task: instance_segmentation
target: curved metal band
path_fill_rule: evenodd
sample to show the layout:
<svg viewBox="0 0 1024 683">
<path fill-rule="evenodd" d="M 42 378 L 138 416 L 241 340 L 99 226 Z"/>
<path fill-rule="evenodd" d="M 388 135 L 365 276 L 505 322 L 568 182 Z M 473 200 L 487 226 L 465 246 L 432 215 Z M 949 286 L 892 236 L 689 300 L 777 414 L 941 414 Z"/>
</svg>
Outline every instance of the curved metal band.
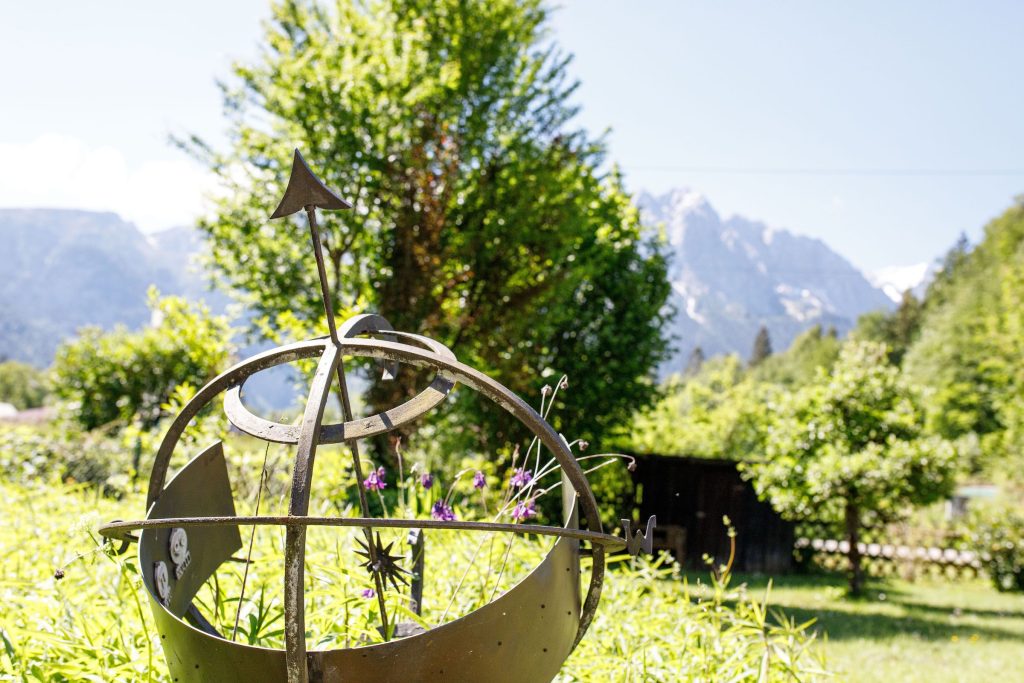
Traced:
<svg viewBox="0 0 1024 683">
<path fill-rule="evenodd" d="M 313 683 L 364 681 L 395 683 L 454 681 L 487 681 L 491 683 L 517 683 L 552 680 L 571 651 L 580 617 L 579 542 L 569 538 L 558 538 L 536 567 L 491 601 L 425 632 L 376 644 L 348 643 L 339 649 L 312 649 L 305 655 L 308 677 Z M 254 681 L 286 681 L 289 656 L 287 649 L 261 647 L 227 639 L 185 616 L 198 614 L 193 607 L 197 592 L 242 546 L 238 526 L 189 527 L 187 535 L 191 560 L 183 573 L 171 572 L 162 591 L 157 582 L 158 565 L 174 566 L 169 528 L 144 529 L 139 536 L 139 568 L 172 679 L 190 683 L 250 683 Z M 219 441 L 194 458 L 175 474 L 148 518 L 152 519 L 235 516 L 226 462 Z M 568 484 L 562 488 L 564 524 L 575 528 L 575 495 Z"/>
<path fill-rule="evenodd" d="M 325 346 L 312 381 L 301 425 L 293 469 L 288 512 L 290 516 L 305 516 L 308 512 L 313 469 L 321 425 L 331 383 L 343 357 L 338 345 Z M 285 629 L 288 675 L 289 682 L 308 681 L 306 655 L 304 585 L 306 526 L 292 524 L 286 526 L 285 543 L 285 580 L 284 585 Z"/>
<path fill-rule="evenodd" d="M 432 353 L 405 345 L 379 340 L 350 339 L 342 341 L 338 348 L 345 354 L 362 355 L 421 366 L 436 367 L 447 371 L 459 382 L 479 392 L 509 412 L 534 433 L 553 455 L 578 496 L 579 504 L 591 531 L 603 532 L 603 528 L 595 499 L 583 472 L 566 443 L 538 412 L 508 388 L 481 372 L 458 361 L 449 361 Z M 593 546 L 591 580 L 581 613 L 579 627 L 574 645 L 578 644 L 587 631 L 595 613 L 603 586 L 605 558 L 603 545 Z"/>
<path fill-rule="evenodd" d="M 110 522 L 98 528 L 100 535 L 116 540 L 132 539 L 127 534 L 132 531 L 151 529 L 182 527 L 241 526 L 305 526 L 410 529 L 431 529 L 465 531 L 497 532 L 570 538 L 616 549 L 627 547 L 624 539 L 610 534 L 558 526 L 505 523 L 384 518 L 347 518 L 304 516 L 213 516 L 209 517 L 184 517 Z"/>
<path fill-rule="evenodd" d="M 351 338 L 366 334 L 383 334 L 383 338 L 389 341 L 394 341 L 396 335 L 409 334 L 395 332 L 389 321 L 379 314 L 368 313 L 354 315 L 344 321 L 338 330 L 339 338 Z M 397 363 L 390 363 L 385 369 L 388 375 L 393 376 L 397 374 Z"/>
<path fill-rule="evenodd" d="M 428 387 L 407 402 L 372 416 L 349 421 L 339 424 L 322 425 L 318 440 L 318 444 L 332 444 L 386 433 L 399 426 L 414 420 L 433 409 L 447 397 L 456 383 L 443 372 L 438 372 Z M 224 411 L 231 423 L 241 431 L 255 437 L 276 443 L 297 444 L 299 440 L 300 426 L 273 422 L 253 414 L 242 404 L 241 391 L 249 375 L 245 375 L 226 391 L 224 397 Z M 455 360 L 455 356 L 446 346 L 421 335 L 387 330 L 387 336 L 406 338 L 419 343 L 433 352 L 450 360 Z M 364 329 L 360 328 L 348 331 L 349 336 L 384 331 L 380 329 Z M 345 325 L 338 334 L 346 332 Z M 378 318 L 381 316 L 363 316 L 369 318 Z"/>
<path fill-rule="evenodd" d="M 240 377 L 246 377 L 260 371 L 282 363 L 320 356 L 331 343 L 328 338 L 319 338 L 295 343 L 272 349 L 256 355 L 233 366 L 204 385 L 188 402 L 170 424 L 155 457 L 150 476 L 146 505 L 148 511 L 159 497 L 164 487 L 171 458 L 184 430 L 195 417 L 212 399 L 238 381 Z"/>
<path fill-rule="evenodd" d="M 198 411 L 242 374 L 252 374 L 251 366 L 270 367 L 278 358 L 287 357 L 292 359 L 307 358 L 322 354 L 325 348 L 332 348 L 342 354 L 370 357 L 422 367 L 433 367 L 447 372 L 449 376 L 484 395 L 509 412 L 534 433 L 553 455 L 576 492 L 589 529 L 601 533 L 602 527 L 596 501 L 583 473 L 568 447 L 553 428 L 528 404 L 510 390 L 486 375 L 456 360 L 449 360 L 434 353 L 407 345 L 380 340 L 344 339 L 335 347 L 330 341 L 321 339 L 302 342 L 266 352 L 229 370 L 203 387 L 185 407 L 172 424 L 160 447 L 151 475 L 148 503 L 155 501 L 163 487 L 170 459 L 181 432 Z M 593 547 L 593 566 L 590 583 L 582 611 L 576 643 L 583 637 L 595 613 L 603 585 L 604 565 L 604 548 L 599 544 Z M 318 424 L 311 437 L 319 432 Z"/>
</svg>

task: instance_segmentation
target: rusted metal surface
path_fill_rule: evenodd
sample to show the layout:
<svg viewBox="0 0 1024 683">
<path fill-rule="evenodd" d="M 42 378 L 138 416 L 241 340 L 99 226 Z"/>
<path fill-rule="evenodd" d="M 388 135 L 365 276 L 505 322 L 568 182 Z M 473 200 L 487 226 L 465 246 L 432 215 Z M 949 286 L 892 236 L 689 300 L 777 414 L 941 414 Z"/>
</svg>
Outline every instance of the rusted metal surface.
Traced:
<svg viewBox="0 0 1024 683">
<path fill-rule="evenodd" d="M 578 541 L 560 538 L 546 558 L 520 582 L 499 598 L 463 617 L 418 634 L 375 645 L 343 649 L 308 651 L 305 659 L 311 681 L 399 683 L 442 682 L 536 683 L 553 679 L 573 647 L 579 621 Z M 169 663 L 171 677 L 182 681 L 232 683 L 287 680 L 285 651 L 240 644 L 210 635 L 178 619 L 150 595 L 150 602 Z"/>
<path fill-rule="evenodd" d="M 315 206 L 328 210 L 342 210 L 351 208 L 351 204 L 340 198 L 323 184 L 309 168 L 299 150 L 295 149 L 293 155 L 293 160 L 289 180 L 283 197 L 278 206 L 269 218 L 273 219 L 282 218 L 304 210 L 309 205 Z"/>
<path fill-rule="evenodd" d="M 358 542 L 362 550 L 357 550 L 356 554 L 361 556 L 366 560 L 360 565 L 369 572 L 379 574 L 382 584 L 386 585 L 389 580 L 395 591 L 400 590 L 399 584 L 409 585 L 406 576 L 410 573 L 400 565 L 402 556 L 392 552 L 394 541 L 386 545 L 382 542 L 379 532 L 371 543 Z"/>
<path fill-rule="evenodd" d="M 333 209 L 351 208 L 349 204 L 336 196 L 311 172 L 296 148 L 289 182 L 284 197 L 271 219 L 292 215 L 302 207 L 305 211 L 313 247 L 324 308 L 335 355 L 326 381 L 318 385 L 315 378 L 307 404 L 307 419 L 314 401 L 319 402 L 319 414 L 314 423 L 305 419 L 297 436 L 298 452 L 293 472 L 290 515 L 304 515 L 308 508 L 313 460 L 319 439 L 323 412 L 330 386 L 330 373 L 336 374 L 340 393 L 344 421 L 351 423 L 354 419 L 343 360 L 337 353 L 339 338 L 332 307 L 332 299 L 322 253 L 322 246 L 317 223 L 316 208 Z M 289 525 L 286 537 L 285 635 L 288 678 L 291 683 L 306 683 L 308 676 L 305 660 L 304 597 L 303 573 L 305 550 L 305 527 Z M 371 528 L 363 527 L 368 570 L 373 574 L 383 636 L 387 640 L 390 636 L 388 614 L 384 596 L 387 576 Z M 346 442 L 351 452 L 360 508 L 364 517 L 369 516 L 358 438 L 347 435 Z M 303 458 L 308 459 L 309 471 L 302 470 Z M 360 326 L 356 321 L 350 331 Z M 323 367 L 327 351 L 319 366 Z"/>
<path fill-rule="evenodd" d="M 339 330 L 339 335 L 344 338 L 349 338 L 366 335 L 373 336 L 395 342 L 397 336 L 403 336 L 416 341 L 439 353 L 452 353 L 445 346 L 433 340 L 423 336 L 407 332 L 396 332 L 390 323 L 382 315 L 367 313 L 354 315 L 343 322 Z M 398 363 L 392 363 L 388 364 L 381 362 L 382 379 L 387 380 L 391 379 L 398 374 Z"/>
<path fill-rule="evenodd" d="M 174 523 L 144 530 L 140 536 L 139 548 L 140 568 L 144 584 L 153 597 L 160 599 L 156 584 L 155 571 L 160 562 L 167 570 L 167 610 L 176 617 L 183 617 L 189 612 L 194 595 L 219 566 L 241 548 L 241 538 L 236 524 L 202 527 Z M 223 519 L 233 519 L 235 512 L 222 446 L 217 442 L 195 457 L 168 485 L 165 497 L 149 511 L 149 520 L 216 515 Z M 180 573 L 172 569 L 178 562 L 172 557 L 171 536 L 178 530 L 185 530 L 190 561 Z"/>
<path fill-rule="evenodd" d="M 337 350 L 339 339 L 332 306 L 332 299 L 322 253 L 322 246 L 317 223 L 316 208 L 345 209 L 351 206 L 331 192 L 311 171 L 296 148 L 288 185 L 283 199 L 270 218 L 286 217 L 303 209 L 307 217 L 330 338 L 335 347 L 329 370 L 322 379 L 319 374 L 330 351 L 325 351 L 309 396 L 306 415 L 297 437 L 298 451 L 293 473 L 289 515 L 304 515 L 308 509 L 313 461 L 320 436 L 320 427 L 330 385 L 330 374 L 336 374 L 340 391 L 344 421 L 351 422 L 353 417 L 343 361 Z M 306 683 L 308 675 L 305 659 L 304 588 L 305 527 L 288 525 L 286 537 L 285 635 L 288 676 L 291 683 Z M 382 629 L 386 640 L 389 636 L 388 614 L 384 598 L 385 582 L 371 528 L 364 527 L 367 562 L 374 579 Z M 369 507 L 363 486 L 364 480 L 357 438 L 348 437 L 347 443 L 351 452 L 360 506 L 364 518 L 369 516 Z M 319 403 L 319 413 L 315 420 L 309 420 L 314 402 Z M 308 461 L 308 469 L 303 469 L 304 459 Z"/>
<path fill-rule="evenodd" d="M 318 442 L 321 444 L 332 444 L 354 439 L 361 439 L 389 432 L 426 414 L 444 400 L 454 387 L 455 381 L 440 371 L 425 389 L 407 402 L 376 415 L 352 420 L 341 424 L 322 425 Z M 257 438 L 275 443 L 298 444 L 300 426 L 273 422 L 252 414 L 242 403 L 241 394 L 245 379 L 228 390 L 224 396 L 224 411 L 233 425 L 241 431 Z M 420 335 L 390 331 L 389 337 L 397 337 L 414 341 L 443 357 L 454 360 L 454 354 L 442 344 Z M 377 331 L 353 327 L 349 330 L 342 329 L 338 333 L 344 338 Z"/>
<path fill-rule="evenodd" d="M 633 531 L 631 520 L 625 519 L 620 520 L 622 525 L 626 541 L 627 550 L 631 555 L 636 556 L 642 552 L 648 554 L 653 553 L 654 531 L 656 524 L 656 516 L 653 515 L 648 518 L 646 530 L 640 529 Z"/>
<path fill-rule="evenodd" d="M 421 529 L 411 529 L 408 538 L 410 553 L 411 578 L 410 585 L 410 608 L 416 615 L 421 615 L 422 611 L 423 590 L 425 579 L 425 532 Z"/>
<path fill-rule="evenodd" d="M 129 532 L 138 531 L 144 580 L 174 680 L 232 681 L 287 680 L 292 683 L 315 681 L 549 681 L 590 626 L 602 592 L 606 551 L 647 549 L 653 525 L 625 539 L 604 533 L 593 493 L 567 442 L 528 404 L 494 379 L 458 361 L 446 346 L 420 335 L 395 330 L 378 315 L 359 315 L 336 326 L 318 231 L 316 209 L 350 208 L 317 179 L 296 150 L 289 185 L 272 219 L 306 212 L 330 335 L 263 352 L 230 368 L 199 390 L 172 422 L 158 449 L 149 482 L 147 520 L 113 522 L 100 528 L 105 537 L 133 540 Z M 564 526 L 551 526 L 460 521 L 373 518 L 369 513 L 359 450 L 359 439 L 388 432 L 419 418 L 444 401 L 457 383 L 472 389 L 519 420 L 554 458 L 562 472 Z M 410 572 L 399 564 L 403 554 L 380 542 L 374 529 L 419 529 L 411 560 L 413 611 L 419 611 L 423 598 L 423 529 L 437 529 L 556 537 L 552 550 L 530 574 L 500 597 L 461 618 L 424 632 L 407 624 L 389 625 L 383 591 L 405 582 Z M 308 652 L 305 640 L 304 564 L 307 527 L 311 525 L 362 529 L 364 565 L 373 577 L 385 642 L 393 629 L 399 639 L 373 646 Z M 238 526 L 285 526 L 284 651 L 255 647 L 223 639 L 191 603 L 197 590 L 241 545 Z M 236 516 L 219 443 L 188 462 L 165 488 L 170 463 L 187 424 L 222 393 L 228 420 L 242 431 L 265 441 L 295 445 L 288 513 L 284 516 Z M 263 370 L 300 359 L 318 360 L 300 425 L 278 424 L 252 414 L 241 401 L 245 380 Z M 435 373 L 427 387 L 407 402 L 367 418 L 354 418 L 342 359 L 349 356 L 373 359 L 384 366 L 384 380 L 396 374 L 399 363 Z M 308 517 L 315 453 L 320 444 L 344 442 L 351 451 L 361 517 Z M 324 407 L 336 379 L 343 423 L 323 425 Z M 591 571 L 585 598 L 580 596 L 580 542 L 590 543 Z M 192 493 L 189 482 L 206 478 Z M 578 528 L 580 512 L 587 528 Z"/>
<path fill-rule="evenodd" d="M 315 340 L 285 347 L 276 356 L 269 352 L 254 359 L 252 364 L 261 369 L 274 364 L 279 357 L 311 357 L 330 348 L 338 354 L 367 357 L 443 370 L 457 382 L 473 389 L 496 403 L 525 425 L 553 455 L 579 498 L 579 503 L 589 530 L 601 533 L 602 527 L 595 499 L 583 473 L 564 440 L 531 406 L 502 385 L 484 374 L 456 360 L 450 360 L 425 349 L 383 340 L 354 338 L 341 340 L 336 347 L 327 340 Z M 576 642 L 580 640 L 588 629 L 600 599 L 605 568 L 604 545 L 593 546 L 591 579 L 581 613 Z M 243 362 L 207 384 L 184 408 L 182 414 L 191 417 L 216 394 L 215 388 L 223 389 L 234 380 L 254 374 Z M 157 455 L 150 484 L 150 496 L 161 487 L 173 449 L 173 443 L 167 446 L 166 438 Z M 176 441 L 188 420 L 179 426 L 177 419 L 172 425 L 167 437 L 174 435 Z M 296 524 L 291 536 L 296 543 L 301 532 Z M 203 404 L 195 405 L 201 397 Z"/>
<path fill-rule="evenodd" d="M 580 617 L 578 541 L 571 536 L 575 525 L 574 493 L 566 486 L 563 493 L 567 508 L 565 532 L 546 557 L 532 572 L 495 601 L 447 624 L 386 643 L 356 648 L 310 651 L 303 658 L 308 677 L 315 681 L 375 681 L 383 683 L 415 683 L 421 681 L 488 681 L 496 683 L 551 680 L 572 649 Z M 225 683 L 284 680 L 289 676 L 285 651 L 252 646 L 227 640 L 213 632 L 201 630 L 178 618 L 187 612 L 197 591 L 223 561 L 242 546 L 237 533 L 226 539 L 211 535 L 223 533 L 226 527 L 213 527 L 206 536 L 197 530 L 189 533 L 194 560 L 183 579 L 173 584 L 170 604 L 166 606 L 157 598 L 151 571 L 142 573 L 172 678 L 181 681 L 216 681 Z M 219 442 L 186 465 L 169 484 L 162 501 L 150 514 L 203 514 L 214 510 L 234 512 L 223 457 Z M 181 519 L 157 519 L 143 528 L 139 557 L 152 562 L 170 558 L 164 549 L 167 533 Z M 228 514 L 217 518 L 228 524 L 249 524 L 252 519 Z M 375 520 L 379 522 L 397 522 L 405 520 Z M 282 516 L 277 523 L 290 519 Z"/>
<path fill-rule="evenodd" d="M 292 476 L 292 485 L 289 506 L 289 517 L 306 515 L 308 511 L 310 490 L 318 435 L 332 379 L 341 357 L 337 347 L 327 347 L 319 362 L 310 390 L 301 426 L 299 441 Z M 304 578 L 306 530 L 304 525 L 288 524 L 286 528 L 285 551 L 285 586 L 284 591 L 285 639 L 287 653 L 288 681 L 305 683 L 308 678 L 306 664 Z"/>
<path fill-rule="evenodd" d="M 603 531 L 596 503 L 585 476 L 562 438 L 531 406 L 505 387 L 486 375 L 456 360 L 449 360 L 427 350 L 384 340 L 354 338 L 341 340 L 336 348 L 341 354 L 368 357 L 409 364 L 418 367 L 432 367 L 446 371 L 454 380 L 477 391 L 510 413 L 532 432 L 553 455 L 579 497 L 580 507 L 589 530 Z M 598 544 L 592 551 L 593 569 L 589 588 L 581 617 L 579 639 L 584 635 L 596 610 L 603 584 L 604 564 L 604 549 Z M 203 406 L 209 399 L 209 387 L 223 387 L 230 382 L 222 380 L 226 375 L 235 378 L 251 375 L 242 364 L 233 368 L 209 383 L 187 404 L 182 414 L 194 416 L 202 406 L 193 405 L 197 398 L 204 398 Z M 309 357 L 326 348 L 331 342 L 324 340 L 313 340 L 282 349 L 281 355 Z M 173 444 L 166 448 L 162 445 L 154 465 L 150 494 L 153 495 L 153 488 L 162 486 L 162 477 L 158 477 L 158 473 L 166 474 L 167 463 L 173 450 Z M 268 353 L 254 359 L 255 365 L 263 367 L 273 362 Z M 171 429 L 170 436 L 178 423 L 177 419 Z"/>
<path fill-rule="evenodd" d="M 179 527 L 258 526 L 284 526 L 289 524 L 324 527 L 360 528 L 367 526 L 377 529 L 409 529 L 469 531 L 567 538 L 607 547 L 612 551 L 625 550 L 627 543 L 622 537 L 575 528 L 533 524 L 462 521 L 446 521 L 431 519 L 295 516 L 198 516 L 110 522 L 98 528 L 99 534 L 117 540 L 129 539 L 131 531 Z"/>
</svg>

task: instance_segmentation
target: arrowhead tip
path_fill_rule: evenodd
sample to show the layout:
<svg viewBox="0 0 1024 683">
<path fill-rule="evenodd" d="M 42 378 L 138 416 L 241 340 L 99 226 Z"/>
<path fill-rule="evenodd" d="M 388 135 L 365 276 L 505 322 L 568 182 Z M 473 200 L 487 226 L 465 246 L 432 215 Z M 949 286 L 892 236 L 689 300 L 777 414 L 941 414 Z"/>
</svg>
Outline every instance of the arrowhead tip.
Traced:
<svg viewBox="0 0 1024 683">
<path fill-rule="evenodd" d="M 351 209 L 351 204 L 342 199 L 324 185 L 315 175 L 306 163 L 299 150 L 295 148 L 290 177 L 283 198 L 270 218 L 275 219 L 291 215 L 304 209 L 308 206 L 315 206 L 325 210 Z"/>
</svg>

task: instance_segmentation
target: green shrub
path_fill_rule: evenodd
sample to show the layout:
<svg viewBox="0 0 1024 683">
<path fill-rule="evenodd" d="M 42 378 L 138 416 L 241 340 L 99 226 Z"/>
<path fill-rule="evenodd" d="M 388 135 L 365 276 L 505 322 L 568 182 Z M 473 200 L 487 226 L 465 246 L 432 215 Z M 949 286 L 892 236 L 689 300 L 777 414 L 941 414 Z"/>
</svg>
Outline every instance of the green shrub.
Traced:
<svg viewBox="0 0 1024 683">
<path fill-rule="evenodd" d="M 991 578 L 996 588 L 1001 591 L 1024 591 L 1024 510 L 1004 505 L 986 507 L 973 514 L 969 522 L 967 535 L 968 545 L 979 555 L 985 569 Z"/>
<path fill-rule="evenodd" d="M 118 428 L 133 422 L 151 430 L 166 414 L 164 407 L 180 384 L 201 386 L 227 366 L 233 351 L 231 340 L 233 332 L 226 317 L 212 315 L 206 306 L 173 296 L 160 298 L 156 290 L 151 288 L 148 301 L 156 323 L 133 332 L 120 325 L 110 332 L 93 327 L 82 328 L 77 338 L 60 344 L 54 363 L 54 393 L 64 403 L 63 408 L 82 429 Z"/>
<path fill-rule="evenodd" d="M 26 364 L 15 361 L 0 362 L 0 402 L 9 402 L 17 409 L 22 410 L 39 407 L 43 404 L 49 393 L 48 383 L 44 372 Z"/>
<path fill-rule="evenodd" d="M 60 429 L 19 426 L 0 429 L 0 474 L 5 480 L 23 483 L 60 481 L 97 486 L 104 495 L 118 497 L 126 492 L 129 485 L 132 462 L 131 452 L 119 441 L 99 432 L 91 433 L 68 432 Z"/>
</svg>

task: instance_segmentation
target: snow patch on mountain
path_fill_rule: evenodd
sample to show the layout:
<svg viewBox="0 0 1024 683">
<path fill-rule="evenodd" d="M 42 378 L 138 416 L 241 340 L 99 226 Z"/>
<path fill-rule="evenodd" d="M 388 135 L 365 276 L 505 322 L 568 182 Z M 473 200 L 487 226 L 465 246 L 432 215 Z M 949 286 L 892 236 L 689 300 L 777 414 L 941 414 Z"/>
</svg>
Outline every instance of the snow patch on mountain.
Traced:
<svg viewBox="0 0 1024 683">
<path fill-rule="evenodd" d="M 883 268 L 867 274 L 869 281 L 876 287 L 880 289 L 894 302 L 900 302 L 905 291 L 909 290 L 918 298 L 922 298 L 927 287 L 934 278 L 941 266 L 940 262 L 932 261 L 902 266 L 892 266 Z"/>
</svg>

